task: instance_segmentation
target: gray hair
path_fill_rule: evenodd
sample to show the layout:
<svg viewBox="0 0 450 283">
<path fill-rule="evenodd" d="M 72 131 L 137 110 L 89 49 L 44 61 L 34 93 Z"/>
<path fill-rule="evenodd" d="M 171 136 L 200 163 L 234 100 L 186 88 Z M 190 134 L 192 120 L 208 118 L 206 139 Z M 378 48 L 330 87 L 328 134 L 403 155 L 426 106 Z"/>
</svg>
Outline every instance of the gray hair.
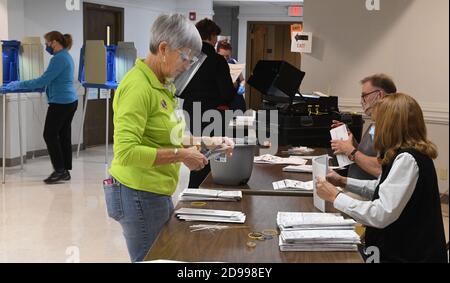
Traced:
<svg viewBox="0 0 450 283">
<path fill-rule="evenodd" d="M 151 29 L 150 40 L 150 52 L 153 54 L 157 54 L 160 43 L 166 41 L 170 49 L 189 48 L 192 54 L 196 56 L 200 54 L 202 46 L 202 41 L 199 33 L 194 24 L 187 19 L 184 15 L 178 14 L 171 14 L 169 15 L 160 15 L 155 21 Z"/>
</svg>

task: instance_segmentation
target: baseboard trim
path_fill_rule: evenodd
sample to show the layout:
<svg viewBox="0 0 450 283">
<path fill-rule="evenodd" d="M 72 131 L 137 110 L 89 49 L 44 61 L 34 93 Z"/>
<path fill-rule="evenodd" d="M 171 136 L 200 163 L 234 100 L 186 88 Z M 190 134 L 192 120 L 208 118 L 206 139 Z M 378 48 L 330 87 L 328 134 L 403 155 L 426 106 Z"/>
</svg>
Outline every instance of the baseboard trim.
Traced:
<svg viewBox="0 0 450 283">
<path fill-rule="evenodd" d="M 27 160 L 31 160 L 35 158 L 43 157 L 44 156 L 48 156 L 48 151 L 49 150 L 45 149 L 43 150 L 39 150 L 27 152 L 23 159 L 25 165 L 27 162 Z M 7 168 L 19 166 L 21 165 L 21 161 L 20 157 L 15 157 L 17 158 L 10 158 L 5 159 L 5 163 Z M 72 152 L 76 152 L 78 147 L 77 145 L 72 145 Z M 85 150 L 86 148 L 84 144 L 81 145 L 81 150 Z M 0 163 L 3 167 L 2 163 L 2 160 L 0 157 Z"/>
</svg>

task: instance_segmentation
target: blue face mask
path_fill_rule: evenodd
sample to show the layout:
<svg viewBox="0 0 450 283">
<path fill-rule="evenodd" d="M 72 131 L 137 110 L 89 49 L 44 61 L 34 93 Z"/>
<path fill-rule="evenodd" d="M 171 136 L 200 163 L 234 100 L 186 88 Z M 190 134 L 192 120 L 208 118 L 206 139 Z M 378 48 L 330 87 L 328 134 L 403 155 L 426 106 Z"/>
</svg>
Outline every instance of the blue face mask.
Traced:
<svg viewBox="0 0 450 283">
<path fill-rule="evenodd" d="M 54 49 L 50 46 L 47 45 L 46 47 L 46 51 L 51 55 L 55 54 L 54 53 Z"/>
</svg>

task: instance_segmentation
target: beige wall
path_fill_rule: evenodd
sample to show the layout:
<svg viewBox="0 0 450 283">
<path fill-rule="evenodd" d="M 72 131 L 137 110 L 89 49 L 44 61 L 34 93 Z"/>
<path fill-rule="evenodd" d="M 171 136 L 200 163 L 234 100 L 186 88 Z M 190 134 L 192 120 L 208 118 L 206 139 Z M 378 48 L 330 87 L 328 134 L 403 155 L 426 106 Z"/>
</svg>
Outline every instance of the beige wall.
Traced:
<svg viewBox="0 0 450 283">
<path fill-rule="evenodd" d="M 449 127 L 448 122 L 449 96 L 449 0 L 381 0 L 381 9 L 377 11 L 367 11 L 364 0 L 305 0 L 304 15 L 305 30 L 313 33 L 313 54 L 303 55 L 302 68 L 307 74 L 301 90 L 305 91 L 318 90 L 324 92 L 331 90 L 331 94 L 340 97 L 341 110 L 358 110 L 360 89 L 359 80 L 366 75 L 381 72 L 385 72 L 394 78 L 400 91 L 410 94 L 418 100 L 425 113 L 430 139 L 439 146 L 440 156 L 435 163 L 437 168 L 445 173 L 448 168 Z M 440 180 L 440 191 L 448 191 L 448 177 Z"/>
</svg>

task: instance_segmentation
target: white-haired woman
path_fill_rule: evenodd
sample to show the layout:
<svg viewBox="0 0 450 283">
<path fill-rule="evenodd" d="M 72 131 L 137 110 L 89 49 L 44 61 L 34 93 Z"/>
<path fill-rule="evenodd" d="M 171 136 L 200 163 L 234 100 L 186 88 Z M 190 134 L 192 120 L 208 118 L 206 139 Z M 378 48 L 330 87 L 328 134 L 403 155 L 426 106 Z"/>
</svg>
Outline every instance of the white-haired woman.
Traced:
<svg viewBox="0 0 450 283">
<path fill-rule="evenodd" d="M 201 50 L 202 41 L 196 27 L 182 15 L 160 15 L 152 26 L 150 40 L 150 52 L 144 60 L 138 59 L 134 68 L 129 72 L 121 83 L 116 93 L 113 104 L 114 116 L 114 158 L 110 172 L 112 178 L 104 182 L 108 215 L 121 224 L 130 256 L 132 262 L 142 261 L 161 229 L 173 212 L 172 196 L 178 183 L 180 164 L 184 163 L 190 170 L 201 170 L 209 161 L 195 147 L 189 147 L 196 139 L 183 137 L 185 122 L 174 113 L 176 108 L 175 87 L 170 81 L 189 68 Z M 213 140 L 202 140 L 207 144 L 222 143 L 232 149 L 233 143 L 227 137 Z"/>
</svg>

